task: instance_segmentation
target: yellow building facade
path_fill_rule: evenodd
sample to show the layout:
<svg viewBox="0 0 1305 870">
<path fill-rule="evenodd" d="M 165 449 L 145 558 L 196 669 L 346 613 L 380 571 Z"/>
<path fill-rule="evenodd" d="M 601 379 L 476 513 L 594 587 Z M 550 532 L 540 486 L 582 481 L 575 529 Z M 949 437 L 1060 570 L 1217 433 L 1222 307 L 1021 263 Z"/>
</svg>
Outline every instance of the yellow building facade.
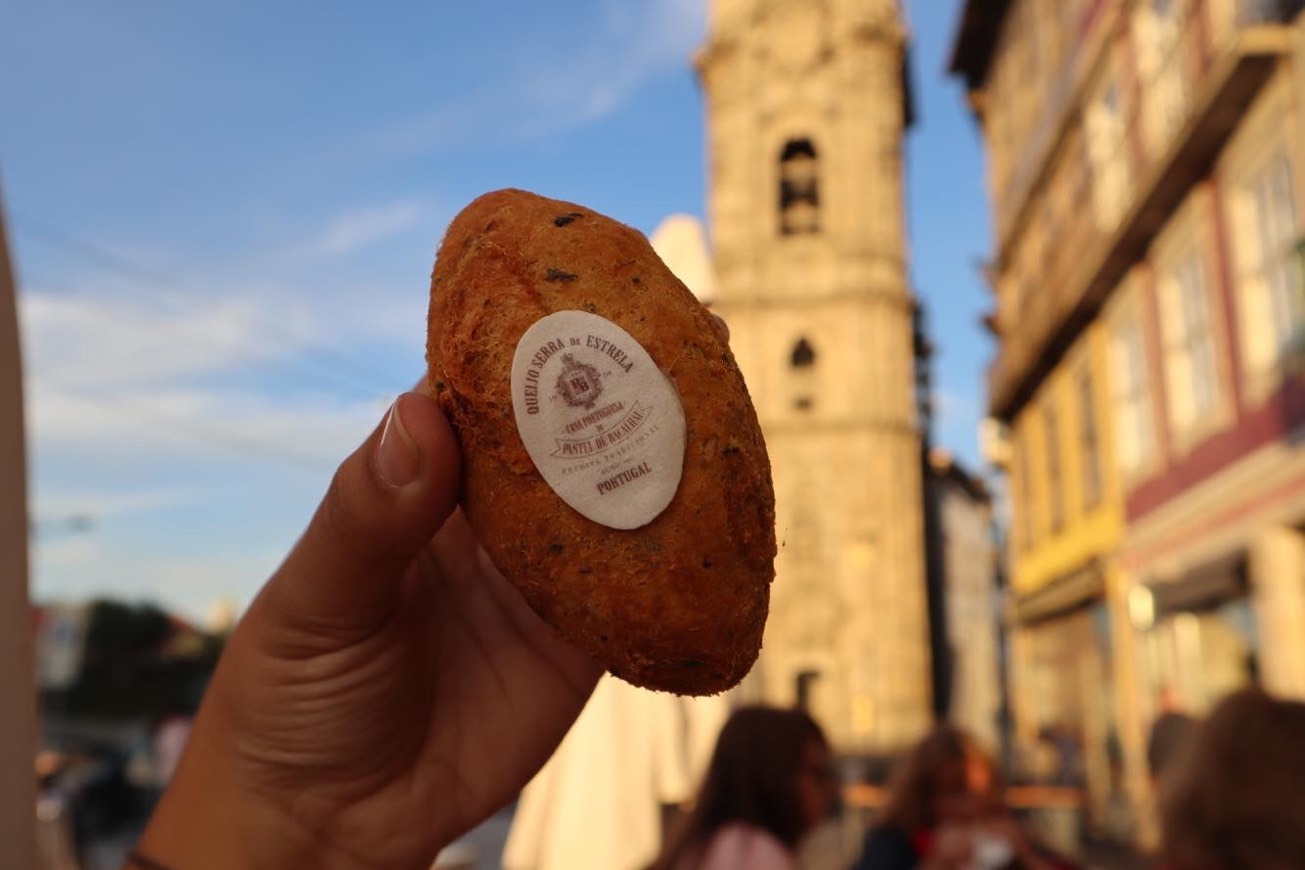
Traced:
<svg viewBox="0 0 1305 870">
<path fill-rule="evenodd" d="M 1121 655 L 1114 628 L 1127 614 L 1127 587 L 1117 559 L 1124 532 L 1123 496 L 1109 411 L 1112 390 L 1108 338 L 1103 324 L 1091 324 L 1050 372 L 1030 401 L 1009 423 L 1010 464 L 1007 469 L 1013 510 L 1009 540 L 1011 686 L 1016 772 L 1024 778 L 1085 789 L 1092 821 L 1101 828 L 1120 827 L 1118 807 L 1128 803 L 1127 759 L 1136 770 L 1141 762 L 1141 745 L 1126 738 L 1120 726 L 1120 708 L 1127 708 L 1134 679 L 1129 655 Z"/>
<path fill-rule="evenodd" d="M 1088 823 L 1098 834 L 1147 840 L 1154 835 L 1153 797 L 1142 750 L 1151 721 L 1170 708 L 1201 714 L 1225 692 L 1252 681 L 1281 694 L 1305 693 L 1305 382 L 1305 267 L 1302 263 L 1302 108 L 1305 104 L 1302 3 L 1273 0 L 968 0 L 963 9 L 952 61 L 983 127 L 995 237 L 991 273 L 996 302 L 990 324 L 999 346 L 988 376 L 989 409 L 1004 434 L 998 441 L 1011 493 L 1011 675 L 1019 760 L 1034 778 L 1082 785 L 1088 797 Z"/>
</svg>

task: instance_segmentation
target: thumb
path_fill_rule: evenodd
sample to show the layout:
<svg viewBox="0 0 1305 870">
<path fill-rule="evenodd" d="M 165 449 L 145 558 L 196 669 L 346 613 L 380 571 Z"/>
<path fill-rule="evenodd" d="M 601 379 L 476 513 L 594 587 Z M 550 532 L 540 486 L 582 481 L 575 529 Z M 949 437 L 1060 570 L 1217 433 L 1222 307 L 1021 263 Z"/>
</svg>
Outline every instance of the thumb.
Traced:
<svg viewBox="0 0 1305 870">
<path fill-rule="evenodd" d="M 461 457 L 454 434 L 435 401 L 422 392 L 401 394 L 376 430 L 339 468 L 307 529 L 261 595 L 286 626 L 345 641 L 371 632 L 392 613 L 398 602 L 406 569 L 457 507 Z"/>
</svg>

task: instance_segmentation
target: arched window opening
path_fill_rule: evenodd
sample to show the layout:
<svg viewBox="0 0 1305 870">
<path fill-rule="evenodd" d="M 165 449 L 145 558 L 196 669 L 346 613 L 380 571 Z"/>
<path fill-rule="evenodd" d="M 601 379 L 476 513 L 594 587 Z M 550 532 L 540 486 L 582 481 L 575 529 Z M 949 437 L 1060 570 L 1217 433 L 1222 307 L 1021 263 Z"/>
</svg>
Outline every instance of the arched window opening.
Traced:
<svg viewBox="0 0 1305 870">
<path fill-rule="evenodd" d="M 781 233 L 785 235 L 813 234 L 819 231 L 819 178 L 816 149 L 808 138 L 788 140 L 780 154 L 779 191 L 780 225 Z"/>
<path fill-rule="evenodd" d="M 805 337 L 801 337 L 792 350 L 790 360 L 791 367 L 795 369 L 800 369 L 812 367 L 815 362 L 815 352 L 813 347 Z"/>
</svg>

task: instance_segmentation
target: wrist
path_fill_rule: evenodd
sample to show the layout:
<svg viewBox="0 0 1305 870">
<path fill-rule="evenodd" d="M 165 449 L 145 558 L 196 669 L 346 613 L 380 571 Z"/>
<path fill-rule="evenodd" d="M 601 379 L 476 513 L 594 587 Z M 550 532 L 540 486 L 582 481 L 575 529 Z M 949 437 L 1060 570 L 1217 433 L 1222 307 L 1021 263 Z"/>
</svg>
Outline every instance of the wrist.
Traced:
<svg viewBox="0 0 1305 870">
<path fill-rule="evenodd" d="M 135 851 L 144 862 L 128 863 L 129 870 L 155 870 L 148 862 L 173 870 L 277 870 L 281 868 L 313 867 L 328 870 L 357 870 L 364 865 L 330 849 L 323 839 L 295 818 L 291 809 L 241 786 L 233 774 L 231 761 L 210 750 L 197 733 L 174 777 L 160 801 Z"/>
</svg>

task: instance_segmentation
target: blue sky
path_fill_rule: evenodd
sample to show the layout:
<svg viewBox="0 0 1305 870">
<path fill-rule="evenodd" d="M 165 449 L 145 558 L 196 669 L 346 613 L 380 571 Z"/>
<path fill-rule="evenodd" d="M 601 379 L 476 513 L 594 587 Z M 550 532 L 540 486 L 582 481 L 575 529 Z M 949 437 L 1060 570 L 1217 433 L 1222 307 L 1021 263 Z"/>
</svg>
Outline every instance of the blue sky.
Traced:
<svg viewBox="0 0 1305 870">
<path fill-rule="evenodd" d="M 302 528 L 335 466 L 422 371 L 427 275 L 442 228 L 463 203 L 489 189 L 513 185 L 584 203 L 648 232 L 672 212 L 702 215 L 705 161 L 701 95 L 688 65 L 706 27 L 702 0 L 575 0 L 561 5 L 514 2 L 357 4 L 338 0 L 207 3 L 0 0 L 0 165 L 18 263 L 32 449 L 35 593 L 44 599 L 106 594 L 159 599 L 200 617 L 216 600 L 246 601 Z M 931 312 L 941 412 L 939 440 L 973 462 L 987 342 L 976 323 L 988 301 L 975 266 L 989 246 L 979 141 L 957 85 L 942 74 L 959 0 L 920 0 L 909 7 L 919 122 L 910 139 L 908 186 L 914 281 Z M 68 528 L 67 517 L 92 515 L 87 531 Z"/>
</svg>

